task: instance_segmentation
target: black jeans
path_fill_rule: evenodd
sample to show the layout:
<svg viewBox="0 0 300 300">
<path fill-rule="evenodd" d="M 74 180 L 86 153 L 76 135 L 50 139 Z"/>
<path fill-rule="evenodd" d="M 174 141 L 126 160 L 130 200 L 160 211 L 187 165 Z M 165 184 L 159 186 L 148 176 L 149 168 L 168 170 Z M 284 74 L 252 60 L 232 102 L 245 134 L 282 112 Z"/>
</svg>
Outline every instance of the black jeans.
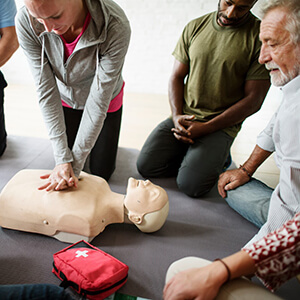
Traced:
<svg viewBox="0 0 300 300">
<path fill-rule="evenodd" d="M 102 129 L 94 146 L 91 151 L 86 163 L 86 167 L 90 173 L 101 177 L 108 181 L 115 169 L 117 151 L 118 147 L 120 128 L 121 124 L 122 112 L 122 106 L 117 112 L 108 113 L 104 122 Z M 72 149 L 80 123 L 82 116 L 83 111 L 65 107 L 63 107 L 64 113 L 68 143 L 69 148 Z"/>
<path fill-rule="evenodd" d="M 6 139 L 7 135 L 5 126 L 4 109 L 4 89 L 7 85 L 7 84 L 2 73 L 0 72 L 0 157 L 4 152 L 4 151 L 6 148 Z"/>
<path fill-rule="evenodd" d="M 74 297 L 62 288 L 58 286 L 50 284 L 22 284 L 18 285 L 0 285 L 0 300 L 70 300 L 75 299 Z"/>
<path fill-rule="evenodd" d="M 217 181 L 220 173 L 222 172 L 227 158 L 230 152 L 230 148 L 234 139 L 226 133 L 222 131 L 218 131 L 208 135 L 195 139 L 194 144 L 190 145 L 179 141 L 175 138 L 171 130 L 174 126 L 172 119 L 168 118 L 157 126 L 148 137 L 139 155 L 137 162 L 137 167 L 140 174 L 147 178 L 162 177 L 176 177 L 177 184 L 180 190 L 191 197 L 198 197 L 210 191 Z"/>
</svg>

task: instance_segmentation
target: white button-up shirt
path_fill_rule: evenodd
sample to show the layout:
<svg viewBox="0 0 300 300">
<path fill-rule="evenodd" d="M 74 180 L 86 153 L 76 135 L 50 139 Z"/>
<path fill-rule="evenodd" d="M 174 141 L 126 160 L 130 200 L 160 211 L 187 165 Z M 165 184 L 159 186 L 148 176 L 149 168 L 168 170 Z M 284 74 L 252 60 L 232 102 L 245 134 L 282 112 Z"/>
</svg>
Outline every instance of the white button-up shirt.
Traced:
<svg viewBox="0 0 300 300">
<path fill-rule="evenodd" d="M 300 75 L 281 88 L 281 94 L 282 100 L 281 104 L 267 126 L 259 135 L 257 139 L 257 145 L 266 151 L 275 152 L 275 160 L 277 165 L 280 170 L 280 175 L 279 182 L 274 191 L 271 197 L 268 217 L 267 222 L 263 225 L 259 231 L 247 245 L 256 241 L 272 231 L 280 227 L 283 223 L 292 218 L 296 213 L 300 211 Z"/>
</svg>

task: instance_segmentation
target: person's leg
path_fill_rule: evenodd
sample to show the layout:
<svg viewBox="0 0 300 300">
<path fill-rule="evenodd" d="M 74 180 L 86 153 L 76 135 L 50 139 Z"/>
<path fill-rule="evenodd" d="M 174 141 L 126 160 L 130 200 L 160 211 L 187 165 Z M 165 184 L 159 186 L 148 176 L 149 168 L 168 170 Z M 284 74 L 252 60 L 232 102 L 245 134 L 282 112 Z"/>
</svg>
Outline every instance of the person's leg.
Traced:
<svg viewBox="0 0 300 300">
<path fill-rule="evenodd" d="M 108 181 L 115 169 L 119 138 L 120 130 L 122 115 L 122 106 L 117 112 L 108 113 L 104 122 L 102 129 L 98 138 L 89 156 L 89 168 L 92 174 L 99 176 L 103 178 Z"/>
<path fill-rule="evenodd" d="M 0 299 L 3 300 L 46 300 L 44 299 L 51 300 L 71 300 L 75 298 L 70 295 L 73 295 L 65 290 L 65 289 L 55 285 L 49 284 L 21 284 L 19 285 L 0 285 Z"/>
<path fill-rule="evenodd" d="M 72 149 L 77 133 L 81 120 L 83 112 L 82 110 L 76 110 L 71 108 L 65 107 L 63 107 L 65 121 L 66 131 L 68 143 L 69 148 Z"/>
<path fill-rule="evenodd" d="M 109 179 L 113 172 L 115 168 L 115 164 L 118 146 L 119 137 L 122 114 L 122 107 L 117 111 L 112 113 L 108 113 L 104 122 L 102 129 L 94 146 L 90 154 L 87 159 L 84 170 L 95 175 L 97 175 L 109 181 Z M 72 149 L 77 133 L 81 120 L 83 111 L 64 107 L 64 115 L 69 148 Z"/>
<path fill-rule="evenodd" d="M 159 124 L 151 133 L 145 142 L 140 152 L 139 156 L 137 160 L 137 168 L 139 172 L 142 176 L 146 178 L 163 177 L 169 177 L 176 176 L 181 163 L 184 156 L 187 150 L 188 145 L 181 142 L 176 139 L 171 131 L 174 126 L 172 119 L 168 118 Z"/>
<path fill-rule="evenodd" d="M 214 299 L 218 300 L 239 299 L 245 300 L 260 299 L 269 300 L 281 299 L 264 288 L 256 285 L 249 280 L 243 277 L 241 277 L 230 281 L 222 286 L 216 298 Z M 211 263 L 210 261 L 200 258 L 196 257 L 186 257 L 172 263 L 168 269 L 165 282 L 167 283 L 173 276 L 180 272 L 193 268 L 200 268 L 205 266 Z"/>
<path fill-rule="evenodd" d="M 7 84 L 1 72 L 0 73 L 0 155 L 1 157 L 6 148 L 6 141 L 7 135 L 5 126 L 4 107 L 4 89 L 7 85 Z"/>
<path fill-rule="evenodd" d="M 251 222 L 259 228 L 267 221 L 268 214 L 271 196 L 273 191 L 273 189 L 269 187 L 260 181 L 252 178 L 249 182 L 233 190 L 227 191 L 227 196 L 225 199 L 230 206 L 245 218 Z"/>
<path fill-rule="evenodd" d="M 233 138 L 221 130 L 214 133 L 197 139 L 196 139 L 194 144 L 190 145 L 179 170 L 177 178 L 177 183 L 180 190 L 191 197 L 198 197 L 210 191 L 217 181 L 219 176 L 223 169 L 230 152 L 230 148 L 233 142 Z"/>
<path fill-rule="evenodd" d="M 1 157 L 6 148 L 6 139 L 7 135 L 5 126 L 4 111 L 4 93 L 3 89 L 0 89 L 0 155 Z"/>
</svg>

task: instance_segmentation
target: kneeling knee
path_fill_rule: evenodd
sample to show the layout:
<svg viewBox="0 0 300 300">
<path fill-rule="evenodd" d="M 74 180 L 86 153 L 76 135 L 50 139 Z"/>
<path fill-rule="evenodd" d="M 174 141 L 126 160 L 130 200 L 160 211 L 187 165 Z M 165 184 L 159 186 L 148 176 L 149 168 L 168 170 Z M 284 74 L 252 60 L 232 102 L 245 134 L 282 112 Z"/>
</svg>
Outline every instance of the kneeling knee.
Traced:
<svg viewBox="0 0 300 300">
<path fill-rule="evenodd" d="M 91 168 L 90 173 L 94 175 L 98 176 L 106 180 L 106 181 L 110 181 L 109 180 L 113 173 L 115 169 L 115 167 L 110 167 L 112 168 L 100 169 L 100 170 L 95 168 Z"/>
<path fill-rule="evenodd" d="M 177 179 L 177 185 L 180 191 L 193 198 L 197 198 L 209 192 L 212 187 L 202 184 L 197 183 L 187 180 L 182 181 Z"/>
<path fill-rule="evenodd" d="M 145 163 L 145 160 L 143 159 L 139 156 L 136 163 L 137 169 L 140 174 L 145 178 L 151 176 L 149 176 L 151 172 L 149 164 Z"/>
</svg>

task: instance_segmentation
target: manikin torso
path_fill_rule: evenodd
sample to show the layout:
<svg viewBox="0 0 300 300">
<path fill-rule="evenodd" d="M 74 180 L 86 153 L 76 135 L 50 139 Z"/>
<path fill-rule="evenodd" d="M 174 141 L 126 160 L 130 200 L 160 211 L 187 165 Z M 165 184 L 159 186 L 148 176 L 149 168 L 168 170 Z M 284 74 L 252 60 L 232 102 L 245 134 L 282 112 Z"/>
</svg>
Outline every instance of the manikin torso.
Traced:
<svg viewBox="0 0 300 300">
<path fill-rule="evenodd" d="M 142 220 L 144 215 L 148 213 L 159 212 L 159 220 L 153 222 L 164 222 L 167 216 L 168 210 L 168 201 L 164 190 L 157 186 L 153 185 L 148 189 L 146 194 L 139 189 L 129 188 L 136 181 L 141 186 L 138 182 L 146 183 L 143 181 L 138 181 L 131 178 L 128 189 L 127 200 L 130 211 L 126 208 L 124 201 L 124 195 L 112 192 L 107 182 L 102 178 L 82 172 L 80 177 L 80 181 L 77 188 L 73 188 L 59 192 L 55 191 L 48 192 L 38 189 L 42 182 L 40 176 L 47 173 L 47 171 L 39 170 L 22 170 L 13 177 L 3 189 L 0 195 L 0 226 L 7 228 L 38 233 L 54 237 L 65 242 L 74 242 L 82 239 L 90 241 L 96 236 L 104 230 L 107 225 L 114 223 L 123 223 L 127 213 L 132 222 L 143 227 Z M 140 208 L 133 202 L 129 199 L 138 198 L 137 195 L 141 196 L 144 202 Z M 159 198 L 155 197 L 157 193 L 161 194 Z M 131 193 L 134 197 L 128 197 Z"/>
</svg>

